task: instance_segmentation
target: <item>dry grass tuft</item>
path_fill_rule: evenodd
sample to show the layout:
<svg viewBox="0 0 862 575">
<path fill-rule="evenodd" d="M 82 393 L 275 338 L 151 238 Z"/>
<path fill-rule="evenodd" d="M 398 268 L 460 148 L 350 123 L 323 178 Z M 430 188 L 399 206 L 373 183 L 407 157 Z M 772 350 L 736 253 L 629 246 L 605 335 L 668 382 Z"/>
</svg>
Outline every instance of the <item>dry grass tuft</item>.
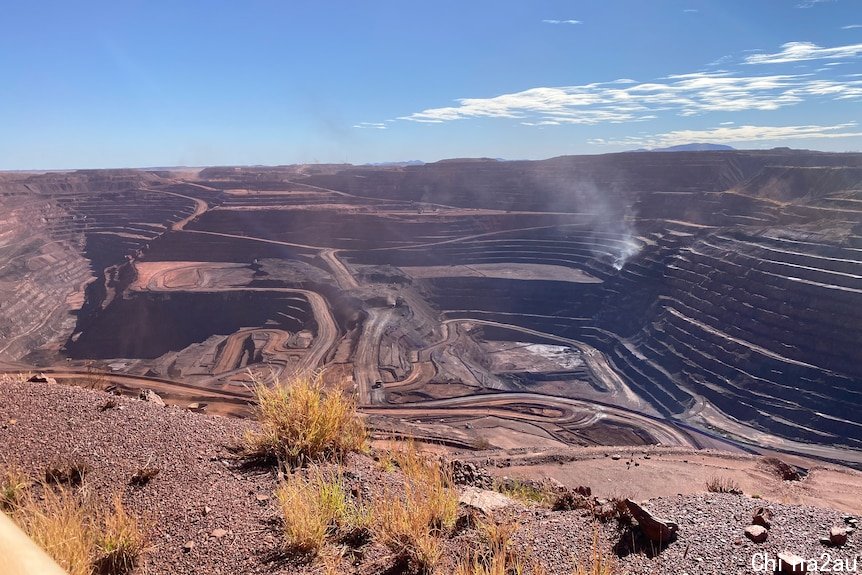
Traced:
<svg viewBox="0 0 862 575">
<path fill-rule="evenodd" d="M 524 564 L 511 548 L 511 539 L 519 526 L 514 522 L 488 522 L 479 524 L 480 533 L 486 549 L 469 553 L 456 567 L 455 575 L 519 575 L 525 571 Z"/>
<path fill-rule="evenodd" d="M 277 490 L 277 496 L 283 512 L 284 522 L 283 528 L 285 548 L 290 552 L 311 555 L 316 555 L 324 545 L 328 537 L 339 535 L 351 536 L 357 531 L 364 529 L 368 521 L 366 512 L 349 497 L 341 475 L 326 476 L 319 468 L 311 467 L 305 474 L 298 472 L 287 475 Z"/>
<path fill-rule="evenodd" d="M 27 489 L 31 483 L 27 476 L 22 472 L 16 468 L 10 468 L 0 472 L 0 510 L 7 511 L 14 511 L 24 498 Z"/>
<path fill-rule="evenodd" d="M 15 384 L 26 383 L 35 375 L 30 372 L 24 372 L 22 373 L 6 373 L 0 374 L 0 385 L 5 384 Z"/>
<path fill-rule="evenodd" d="M 527 482 L 516 479 L 510 479 L 506 481 L 496 481 L 494 485 L 494 489 L 504 495 L 527 504 L 536 504 L 549 507 L 553 505 L 558 496 L 550 486 L 541 486 L 531 482 Z"/>
<path fill-rule="evenodd" d="M 95 545 L 97 552 L 97 557 L 94 563 L 94 572 L 103 575 L 116 575 L 128 573 L 134 568 L 143 549 L 144 545 L 143 533 L 138 520 L 127 513 L 120 497 L 115 495 L 112 510 L 103 516 L 101 524 L 101 530 L 97 533 Z"/>
<path fill-rule="evenodd" d="M 10 517 L 70 575 L 123 575 L 131 571 L 143 550 L 144 537 L 138 521 L 126 512 L 118 496 L 115 500 L 113 509 L 105 512 L 81 494 L 62 487 L 56 489 L 45 486 L 41 491 L 40 499 L 29 491 Z"/>
<path fill-rule="evenodd" d="M 65 489 L 45 489 L 41 501 L 30 493 L 21 503 L 12 517 L 30 537 L 33 541 L 48 553 L 69 575 L 91 575 L 93 571 L 93 551 L 95 540 L 94 509 L 80 500 L 75 494 Z"/>
<path fill-rule="evenodd" d="M 286 383 L 276 383 L 270 387 L 257 383 L 254 388 L 257 406 L 257 416 L 262 430 L 246 435 L 245 450 L 247 455 L 294 468 L 314 462 L 341 458 L 349 452 L 364 451 L 366 444 L 366 430 L 363 421 L 357 412 L 355 402 L 339 390 L 325 391 L 320 376 L 299 376 Z"/>
<path fill-rule="evenodd" d="M 403 488 L 397 492 L 388 489 L 374 501 L 371 514 L 371 530 L 376 540 L 388 547 L 397 560 L 409 564 L 414 571 L 421 573 L 431 572 L 440 560 L 442 551 L 441 537 L 451 531 L 457 518 L 458 496 L 452 485 L 452 479 L 447 469 L 442 463 L 422 456 L 410 442 L 406 449 L 395 451 L 392 457 L 403 472 Z"/>
<path fill-rule="evenodd" d="M 709 492 L 718 493 L 727 493 L 740 495 L 743 493 L 739 486 L 738 482 L 730 478 L 724 477 L 713 477 L 706 482 L 706 487 Z"/>
<path fill-rule="evenodd" d="M 598 525 L 594 525 L 593 536 L 593 540 L 588 559 L 585 565 L 583 564 L 577 565 L 574 570 L 574 575 L 613 575 L 618 572 L 618 567 L 612 556 L 603 551 L 601 548 L 599 537 L 599 529 Z"/>
</svg>

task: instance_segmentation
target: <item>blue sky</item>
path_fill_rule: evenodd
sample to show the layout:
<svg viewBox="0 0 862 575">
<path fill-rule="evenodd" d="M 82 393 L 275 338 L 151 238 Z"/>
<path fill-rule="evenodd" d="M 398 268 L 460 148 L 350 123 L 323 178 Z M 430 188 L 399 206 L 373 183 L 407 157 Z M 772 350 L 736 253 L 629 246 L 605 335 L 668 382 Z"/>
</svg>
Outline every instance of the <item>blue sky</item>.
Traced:
<svg viewBox="0 0 862 575">
<path fill-rule="evenodd" d="M 842 151 L 862 151 L 862 3 L 858 0 L 694 0 L 436 1 L 218 0 L 196 1 L 123 0 L 80 2 L 4 1 L 0 45 L 0 169 L 341 162 L 355 163 L 468 156 L 542 158 L 565 154 L 600 153 L 694 141 L 720 142 L 743 148 L 786 146 Z"/>
</svg>

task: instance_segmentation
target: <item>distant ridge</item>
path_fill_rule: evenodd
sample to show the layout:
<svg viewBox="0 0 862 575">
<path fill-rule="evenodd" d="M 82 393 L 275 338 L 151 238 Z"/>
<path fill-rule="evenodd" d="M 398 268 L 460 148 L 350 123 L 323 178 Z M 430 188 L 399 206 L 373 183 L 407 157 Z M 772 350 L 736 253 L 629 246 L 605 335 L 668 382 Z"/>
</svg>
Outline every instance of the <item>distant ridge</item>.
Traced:
<svg viewBox="0 0 862 575">
<path fill-rule="evenodd" d="M 735 150 L 735 148 L 727 145 L 707 143 L 691 143 L 661 148 L 645 149 L 638 149 L 633 151 L 640 152 L 667 152 L 690 151 L 726 151 Z"/>
<path fill-rule="evenodd" d="M 407 161 L 399 161 L 383 162 L 369 163 L 363 164 L 364 166 L 385 167 L 396 167 L 418 165 L 424 165 L 426 162 L 419 160 L 411 160 Z"/>
</svg>

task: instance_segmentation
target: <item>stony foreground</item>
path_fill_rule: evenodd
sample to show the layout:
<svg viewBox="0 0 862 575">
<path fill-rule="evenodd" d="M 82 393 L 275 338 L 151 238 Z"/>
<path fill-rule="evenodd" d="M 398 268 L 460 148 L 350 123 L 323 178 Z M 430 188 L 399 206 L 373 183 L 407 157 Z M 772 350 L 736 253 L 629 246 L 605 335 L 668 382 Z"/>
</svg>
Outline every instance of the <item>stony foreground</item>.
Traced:
<svg viewBox="0 0 862 575">
<path fill-rule="evenodd" d="M 271 472 L 239 469 L 229 449 L 254 423 L 197 414 L 142 401 L 110 396 L 100 392 L 42 383 L 11 383 L 0 385 L 0 466 L 18 466 L 37 477 L 47 466 L 76 460 L 92 467 L 84 486 L 106 501 L 113 493 L 122 493 L 130 510 L 146 520 L 149 544 L 140 573 L 312 573 L 321 567 L 304 565 L 279 557 L 279 514 L 272 497 L 277 481 Z M 644 542 L 641 535 L 618 527 L 615 521 L 599 523 L 586 510 L 552 511 L 545 507 L 516 503 L 492 512 L 497 518 L 513 518 L 519 525 L 514 541 L 521 554 L 537 559 L 552 573 L 570 573 L 575 562 L 585 563 L 597 539 L 600 550 L 611 557 L 618 573 L 749 573 L 762 571 L 763 560 L 785 550 L 807 559 L 830 560 L 833 572 L 839 564 L 847 571 L 856 563 L 861 570 L 862 534 L 852 533 L 844 547 L 826 547 L 818 541 L 834 526 L 845 526 L 846 515 L 826 508 L 788 505 L 739 495 L 706 493 L 654 499 L 644 505 L 657 516 L 679 524 L 679 537 L 662 551 Z M 348 461 L 346 474 L 370 492 L 392 480 L 370 456 L 354 456 Z M 383 573 L 388 567 L 382 551 L 372 544 L 338 566 L 342 572 Z M 774 513 L 765 543 L 753 543 L 743 534 L 756 508 L 767 505 Z M 441 572 L 452 572 L 453 562 L 472 536 L 468 529 L 446 541 L 448 559 Z M 159 469 L 159 473 L 143 488 L 129 485 L 131 476 L 143 467 Z"/>
</svg>

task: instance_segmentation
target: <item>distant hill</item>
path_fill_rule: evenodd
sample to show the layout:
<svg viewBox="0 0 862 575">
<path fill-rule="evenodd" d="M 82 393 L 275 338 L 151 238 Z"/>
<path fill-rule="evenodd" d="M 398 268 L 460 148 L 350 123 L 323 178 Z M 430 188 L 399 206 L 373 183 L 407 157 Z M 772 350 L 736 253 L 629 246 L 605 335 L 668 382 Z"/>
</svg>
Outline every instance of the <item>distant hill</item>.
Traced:
<svg viewBox="0 0 862 575">
<path fill-rule="evenodd" d="M 707 143 L 691 143 L 661 148 L 643 149 L 633 150 L 640 152 L 667 152 L 690 151 L 725 151 L 734 150 L 735 148 L 727 145 Z"/>
<path fill-rule="evenodd" d="M 399 161 L 385 162 L 369 163 L 363 164 L 364 166 L 385 167 L 397 167 L 417 165 L 423 165 L 426 163 L 420 160 L 419 160 L 411 160 L 407 161 Z"/>
</svg>

